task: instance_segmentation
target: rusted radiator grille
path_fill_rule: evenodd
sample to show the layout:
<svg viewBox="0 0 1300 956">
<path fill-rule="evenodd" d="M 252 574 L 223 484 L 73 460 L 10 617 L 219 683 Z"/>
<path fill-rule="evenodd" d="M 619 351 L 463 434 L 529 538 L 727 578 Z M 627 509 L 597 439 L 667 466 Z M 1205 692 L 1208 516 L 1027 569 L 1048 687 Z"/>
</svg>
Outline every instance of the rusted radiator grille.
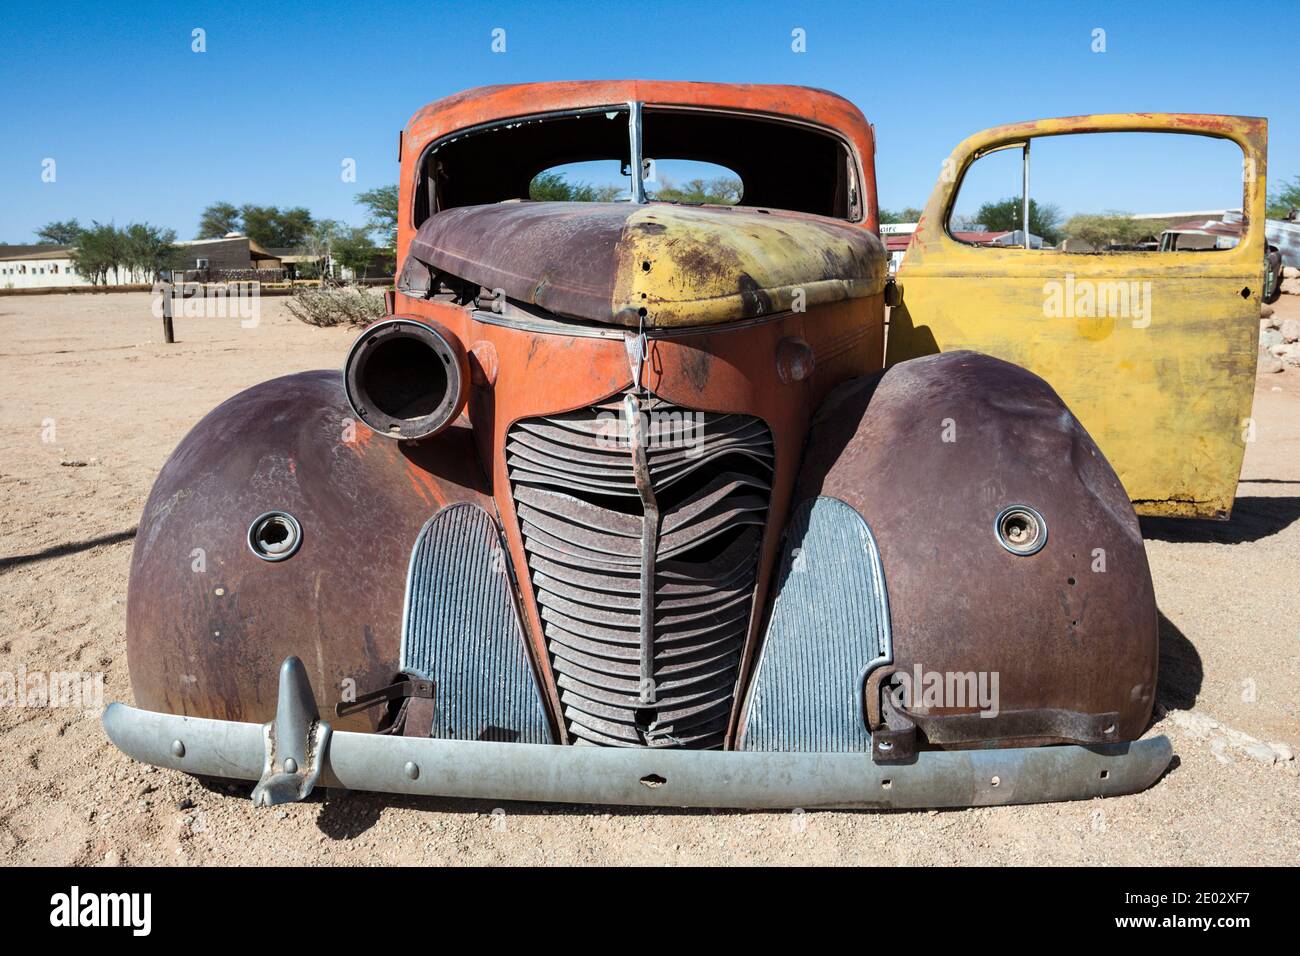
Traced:
<svg viewBox="0 0 1300 956">
<path fill-rule="evenodd" d="M 567 726 L 575 742 L 619 746 L 717 748 L 723 743 L 755 588 L 759 548 L 769 503 L 773 454 L 770 430 L 752 416 L 690 412 L 653 397 L 627 396 L 579 411 L 515 423 L 507 437 L 507 464 L 530 572 Z"/>
</svg>

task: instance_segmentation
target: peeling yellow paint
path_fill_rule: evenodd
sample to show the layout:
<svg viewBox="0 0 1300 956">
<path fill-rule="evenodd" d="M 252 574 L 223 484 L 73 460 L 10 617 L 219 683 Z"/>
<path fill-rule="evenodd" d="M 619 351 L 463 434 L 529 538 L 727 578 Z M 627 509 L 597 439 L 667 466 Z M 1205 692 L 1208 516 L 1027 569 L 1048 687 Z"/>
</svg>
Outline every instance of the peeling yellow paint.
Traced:
<svg viewBox="0 0 1300 956">
<path fill-rule="evenodd" d="M 891 313 L 886 363 L 946 350 L 974 349 L 1020 364 L 1046 379 L 1081 421 L 1115 469 L 1140 514 L 1225 517 L 1230 513 L 1244 453 L 1244 433 L 1252 404 L 1264 259 L 1267 124 L 1259 118 L 1178 114 L 1119 114 L 1036 121 L 995 128 L 968 138 L 951 154 L 898 272 L 904 303 Z M 966 245 L 951 238 L 944 229 L 964 172 L 977 157 L 995 148 L 1038 136 L 1104 131 L 1158 131 L 1191 133 L 1228 139 L 1242 147 L 1244 232 L 1237 248 L 1213 252 L 1085 254 Z M 1098 290 L 1108 297 L 1100 317 L 1048 306 L 1071 301 L 1060 294 L 1065 289 Z M 1120 283 L 1133 283 L 1150 310 L 1125 308 Z"/>
<path fill-rule="evenodd" d="M 652 204 L 630 215 L 617 248 L 616 279 L 613 292 L 613 313 L 627 324 L 635 324 L 644 314 L 646 326 L 667 327 L 712 324 L 878 294 L 884 287 L 888 265 L 880 239 L 868 230 L 832 219 L 743 209 L 702 209 Z"/>
</svg>

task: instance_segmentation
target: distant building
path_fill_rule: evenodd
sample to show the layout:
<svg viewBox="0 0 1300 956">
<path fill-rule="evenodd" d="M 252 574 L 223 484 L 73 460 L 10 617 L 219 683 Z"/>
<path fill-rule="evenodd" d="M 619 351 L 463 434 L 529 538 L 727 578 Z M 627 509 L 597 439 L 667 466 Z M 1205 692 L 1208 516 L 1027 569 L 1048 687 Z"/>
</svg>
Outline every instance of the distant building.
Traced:
<svg viewBox="0 0 1300 956">
<path fill-rule="evenodd" d="M 1226 249 L 1235 247 L 1240 243 L 1242 225 L 1240 213 L 1226 212 L 1220 214 L 1223 218 L 1198 218 L 1171 224 L 1161 234 L 1159 251 L 1177 251 Z"/>
<path fill-rule="evenodd" d="M 904 255 L 918 224 L 914 223 L 892 223 L 880 225 L 880 234 L 890 258 L 890 270 L 896 271 Z M 1023 230 L 1006 231 L 961 230 L 948 233 L 952 238 L 965 244 L 983 246 L 1023 246 Z M 1030 233 L 1030 248 L 1037 249 L 1044 248 L 1043 238 Z"/>
<path fill-rule="evenodd" d="M 276 281 L 283 277 L 284 271 L 281 259 L 246 236 L 230 235 L 219 239 L 175 241 L 177 252 L 173 267 L 173 280 L 198 281 L 249 280 Z M 0 289 L 80 287 L 92 284 L 88 278 L 77 273 L 73 259 L 74 245 L 41 244 L 21 246 L 0 246 Z M 134 282 L 129 273 L 122 271 L 115 275 L 110 269 L 102 285 L 122 285 Z"/>
<path fill-rule="evenodd" d="M 1183 222 L 1171 223 L 1163 232 L 1160 239 L 1160 251 L 1208 250 L 1232 248 L 1239 244 L 1242 232 L 1243 218 L 1240 210 L 1225 210 L 1210 216 L 1200 214 Z M 1300 267 L 1300 221 L 1267 219 L 1265 223 L 1265 241 L 1279 249 L 1285 266 Z"/>
<path fill-rule="evenodd" d="M 301 247 L 279 247 L 266 250 L 279 259 L 285 279 L 296 279 L 314 277 L 317 259 L 308 253 L 306 249 Z"/>
<path fill-rule="evenodd" d="M 186 281 L 217 281 L 235 279 L 259 279 L 263 281 L 275 281 L 283 277 L 283 264 L 281 258 L 244 235 L 232 233 L 220 238 L 177 241 L 173 244 L 179 249 L 175 259 L 173 279 L 179 280 L 182 272 Z"/>
<path fill-rule="evenodd" d="M 37 245 L 0 245 L 0 289 L 14 289 L 82 286 L 91 285 L 89 279 L 77 273 L 72 257 L 74 247 L 67 245 L 41 244 Z M 107 278 L 107 285 L 124 284 L 129 279 L 124 273 L 118 279 L 110 274 Z"/>
</svg>

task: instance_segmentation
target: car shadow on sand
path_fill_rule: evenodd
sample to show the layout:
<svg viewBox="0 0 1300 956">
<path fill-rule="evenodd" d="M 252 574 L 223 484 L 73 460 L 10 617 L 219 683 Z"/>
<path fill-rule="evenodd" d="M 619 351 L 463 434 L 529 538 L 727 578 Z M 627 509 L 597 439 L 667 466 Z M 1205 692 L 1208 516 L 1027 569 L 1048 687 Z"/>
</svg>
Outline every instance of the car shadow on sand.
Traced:
<svg viewBox="0 0 1300 956">
<path fill-rule="evenodd" d="M 1191 519 L 1140 517 L 1141 532 L 1145 539 L 1179 543 L 1210 543 L 1237 544 L 1256 541 L 1278 533 L 1300 519 L 1300 497 L 1261 497 L 1237 497 L 1230 521 Z"/>
<path fill-rule="evenodd" d="M 1162 612 L 1158 612 L 1159 649 L 1156 704 L 1165 710 L 1184 710 L 1192 708 L 1198 699 L 1204 676 L 1202 661 L 1194 645 L 1172 621 Z"/>
</svg>

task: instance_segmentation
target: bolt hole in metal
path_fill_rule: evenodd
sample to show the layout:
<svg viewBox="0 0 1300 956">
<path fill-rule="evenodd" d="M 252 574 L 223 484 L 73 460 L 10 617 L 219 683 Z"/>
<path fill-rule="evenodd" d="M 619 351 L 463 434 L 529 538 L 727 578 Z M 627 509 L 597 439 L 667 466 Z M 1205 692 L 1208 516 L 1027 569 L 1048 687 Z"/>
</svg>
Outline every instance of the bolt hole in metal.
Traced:
<svg viewBox="0 0 1300 956">
<path fill-rule="evenodd" d="M 1000 777 L 995 775 L 990 779 L 990 785 L 995 788 L 999 786 L 1001 782 Z"/>
<path fill-rule="evenodd" d="M 882 789 L 892 789 L 892 780 L 887 778 L 881 781 Z"/>
<path fill-rule="evenodd" d="M 651 789 L 655 789 L 660 787 L 666 783 L 666 778 L 657 774 L 652 773 L 640 778 L 640 782 L 645 786 Z"/>
<path fill-rule="evenodd" d="M 292 515 L 282 511 L 271 511 L 258 516 L 250 526 L 248 534 L 248 545 L 256 556 L 267 561 L 282 561 L 292 556 L 299 549 L 302 539 L 302 532 L 300 524 Z"/>
<path fill-rule="evenodd" d="M 995 533 L 999 542 L 1004 549 L 1015 555 L 1024 556 L 1035 554 L 1045 545 L 1047 538 L 1047 527 L 1044 517 L 1034 509 L 1025 505 L 1014 505 L 1004 508 L 995 518 Z"/>
<path fill-rule="evenodd" d="M 1109 775 L 1109 770 L 1101 770 L 1100 773 L 1099 778 L 1103 780 L 1108 779 Z"/>
<path fill-rule="evenodd" d="M 1250 297 L 1251 291 L 1249 287 L 1246 287 L 1242 289 L 1240 294 L 1243 299 L 1247 299 Z"/>
</svg>

